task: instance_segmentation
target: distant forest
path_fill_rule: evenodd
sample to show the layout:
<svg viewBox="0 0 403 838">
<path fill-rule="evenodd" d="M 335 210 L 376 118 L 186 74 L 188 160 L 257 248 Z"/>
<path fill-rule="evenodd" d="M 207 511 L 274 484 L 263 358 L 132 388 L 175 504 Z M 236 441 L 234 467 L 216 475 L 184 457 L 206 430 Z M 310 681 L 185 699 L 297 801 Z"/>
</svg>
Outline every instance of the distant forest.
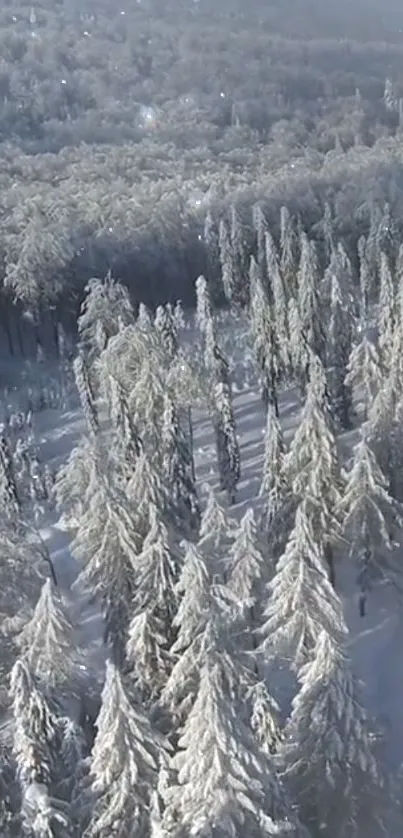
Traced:
<svg viewBox="0 0 403 838">
<path fill-rule="evenodd" d="M 398 0 L 341 0 L 335 5 L 316 0 L 120 0 L 45 0 L 32 4 L 3 0 L 0 16 L 0 254 L 2 265 L 0 324 L 10 354 L 29 354 L 38 340 L 52 346 L 59 324 L 72 331 L 87 280 L 111 274 L 126 283 L 134 301 L 153 305 L 178 299 L 191 306 L 196 276 L 204 273 L 215 287 L 217 301 L 221 300 L 219 261 L 214 263 L 211 241 L 218 245 L 220 221 L 231 231 L 235 216 L 249 255 L 257 248 L 253 219 L 257 205 L 266 218 L 275 241 L 280 235 L 280 209 L 285 206 L 294 220 L 321 249 L 330 219 L 334 239 L 342 241 L 354 264 L 359 239 L 384 217 L 392 219 L 398 238 L 403 231 L 403 10 Z"/>
</svg>

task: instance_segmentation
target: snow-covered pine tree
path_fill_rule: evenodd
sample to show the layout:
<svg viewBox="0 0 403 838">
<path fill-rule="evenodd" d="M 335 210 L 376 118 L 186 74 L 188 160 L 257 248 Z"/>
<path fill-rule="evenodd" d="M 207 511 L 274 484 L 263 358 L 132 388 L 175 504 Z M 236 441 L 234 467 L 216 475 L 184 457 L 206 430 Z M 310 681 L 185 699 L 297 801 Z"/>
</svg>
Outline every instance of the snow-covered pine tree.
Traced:
<svg viewBox="0 0 403 838">
<path fill-rule="evenodd" d="M 157 783 L 159 763 L 165 746 L 162 738 L 153 730 L 147 717 L 131 703 L 125 689 L 118 669 L 113 663 L 108 662 L 100 712 L 96 723 L 97 733 L 91 757 L 91 770 L 93 807 L 90 822 L 85 833 L 88 838 L 110 838 L 111 834 L 139 838 L 149 834 L 149 815 L 151 794 Z"/>
<path fill-rule="evenodd" d="M 112 278 L 110 271 L 104 280 L 94 278 L 89 281 L 85 290 L 86 294 L 77 323 L 80 341 L 90 365 L 105 347 L 109 339 L 118 332 L 122 324 L 126 325 L 134 323 L 134 312 L 127 289 L 120 283 Z"/>
<path fill-rule="evenodd" d="M 173 360 L 179 349 L 179 340 L 176 326 L 172 311 L 168 306 L 158 306 L 155 313 L 154 326 L 160 336 L 164 351 L 169 362 Z"/>
<path fill-rule="evenodd" d="M 253 685 L 248 694 L 248 701 L 251 706 L 250 724 L 258 743 L 265 754 L 275 754 L 278 750 L 282 738 L 281 725 L 281 714 L 280 707 L 270 694 L 265 683 L 260 681 Z"/>
<path fill-rule="evenodd" d="M 20 503 L 13 467 L 12 457 L 7 439 L 3 431 L 0 434 L 0 511 L 3 517 L 11 522 L 17 518 L 20 510 Z"/>
<path fill-rule="evenodd" d="M 242 518 L 228 554 L 227 569 L 225 574 L 228 586 L 248 612 L 248 622 L 254 629 L 258 615 L 255 607 L 261 600 L 264 584 L 267 580 L 269 569 L 267 559 L 262 552 L 262 546 L 259 539 L 253 509 L 249 507 Z"/>
<path fill-rule="evenodd" d="M 238 307 L 242 307 L 246 305 L 248 301 L 248 268 L 249 250 L 248 243 L 246 239 L 246 232 L 242 218 L 235 204 L 231 205 L 230 230 L 230 240 L 235 282 L 234 284 L 233 303 Z"/>
<path fill-rule="evenodd" d="M 376 461 L 387 481 L 387 487 L 393 493 L 393 485 L 396 474 L 395 467 L 392 457 L 392 436 L 397 400 L 397 394 L 394 389 L 394 381 L 390 373 L 382 383 L 369 410 L 367 420 L 362 427 L 363 434 L 367 443 L 375 455 Z"/>
<path fill-rule="evenodd" d="M 296 294 L 297 288 L 297 269 L 298 265 L 297 250 L 297 242 L 293 222 L 287 207 L 283 206 L 280 212 L 280 267 L 284 284 L 288 297 Z"/>
<path fill-rule="evenodd" d="M 200 523 L 200 512 L 195 481 L 193 475 L 191 453 L 179 422 L 176 407 L 168 391 L 165 395 L 165 403 L 161 438 L 163 479 L 170 498 L 170 503 L 177 527 L 183 530 L 185 535 L 198 531 Z"/>
<path fill-rule="evenodd" d="M 84 566 L 74 584 L 89 589 L 101 602 L 105 623 L 105 642 L 111 641 L 116 660 L 122 659 L 125 638 L 137 576 L 136 566 L 141 540 L 136 528 L 135 520 L 125 496 L 113 485 L 110 476 L 98 469 L 97 477 L 85 511 L 81 517 L 72 546 L 73 553 L 83 562 Z"/>
<path fill-rule="evenodd" d="M 263 210 L 259 204 L 255 204 L 252 211 L 253 225 L 256 237 L 256 260 L 260 276 L 263 284 L 267 284 L 268 278 L 266 256 L 266 249 L 265 236 L 268 231 L 268 223 Z"/>
<path fill-rule="evenodd" d="M 132 510 L 136 528 L 140 538 L 144 539 L 149 531 L 151 525 L 150 510 L 156 508 L 160 517 L 166 518 L 169 511 L 169 500 L 166 488 L 162 480 L 162 475 L 146 450 L 142 450 L 137 460 L 134 472 L 127 485 L 126 494 Z"/>
<path fill-rule="evenodd" d="M 279 354 L 279 360 L 281 360 L 282 371 L 288 369 L 289 365 L 289 340 L 288 317 L 288 298 L 284 280 L 280 268 L 276 245 L 271 235 L 268 231 L 265 238 L 265 242 L 267 269 L 270 291 L 272 299 L 272 311 Z"/>
<path fill-rule="evenodd" d="M 176 586 L 180 575 L 182 560 L 178 544 L 172 532 L 164 523 L 157 508 L 150 507 L 150 529 L 136 562 L 136 588 L 132 605 L 133 616 L 130 624 L 126 649 L 127 658 L 132 671 L 132 682 L 138 691 L 144 691 L 144 686 L 147 685 L 150 697 L 155 697 L 162 686 L 160 676 L 167 671 L 169 664 L 168 652 L 175 638 L 175 630 L 173 622 L 178 606 L 179 600 Z M 155 670 L 154 683 L 147 683 L 147 675 Z M 151 649 L 154 662 L 146 651 Z M 161 661 L 162 665 L 155 666 L 154 661 Z M 142 650 L 141 643 L 145 644 Z"/>
<path fill-rule="evenodd" d="M 206 485 L 207 493 L 207 502 L 202 514 L 199 536 L 199 547 L 208 562 L 209 570 L 213 578 L 216 575 L 222 576 L 225 572 L 225 560 L 229 549 L 233 541 L 237 527 L 237 522 L 229 514 L 227 509 L 219 501 L 217 496 L 212 487 Z"/>
<path fill-rule="evenodd" d="M 338 252 L 334 255 L 331 273 L 330 302 L 330 325 L 327 340 L 327 359 L 331 369 L 330 376 L 330 396 L 334 415 L 343 429 L 347 430 L 351 423 L 352 395 L 346 376 L 352 345 L 354 326 L 353 302 L 350 288 L 346 284 L 347 279 L 344 275 L 343 262 Z"/>
<path fill-rule="evenodd" d="M 260 525 L 268 539 L 270 554 L 275 561 L 283 551 L 292 527 L 294 506 L 290 489 L 285 472 L 285 461 L 286 451 L 280 423 L 275 414 L 274 408 L 270 405 L 267 414 L 264 442 L 264 454 L 262 479 L 258 495 L 263 499 L 262 511 Z"/>
<path fill-rule="evenodd" d="M 208 323 L 213 320 L 213 309 L 210 295 L 209 286 L 204 276 L 200 275 L 195 283 L 196 297 L 196 324 L 203 336 L 205 334 Z"/>
<path fill-rule="evenodd" d="M 231 240 L 231 231 L 226 220 L 222 218 L 219 223 L 219 248 L 222 283 L 225 297 L 230 304 L 235 300 L 238 282 L 238 278 L 236 272 L 236 262 Z"/>
<path fill-rule="evenodd" d="M 95 436 L 98 432 L 99 426 L 98 414 L 95 396 L 91 385 L 88 366 L 84 355 L 80 350 L 74 361 L 74 372 L 76 385 L 80 400 L 81 405 L 86 422 L 88 432 L 91 436 Z"/>
<path fill-rule="evenodd" d="M 319 274 L 318 259 L 314 243 L 308 239 L 306 234 L 302 232 L 300 238 L 300 248 L 301 252 L 298 273 L 298 305 L 302 332 L 311 351 L 317 355 L 323 362 L 325 355 L 325 339 L 321 317 L 321 305 L 319 295 Z"/>
<path fill-rule="evenodd" d="M 381 359 L 384 366 L 389 372 L 391 357 L 395 319 L 395 290 L 389 262 L 386 254 L 382 252 L 380 258 L 380 277 L 378 318 L 379 344 Z"/>
<path fill-rule="evenodd" d="M 153 327 L 153 322 L 149 311 L 146 305 L 142 301 L 139 304 L 137 316 L 136 321 L 136 328 L 144 333 L 148 333 L 152 331 Z"/>
<path fill-rule="evenodd" d="M 94 473 L 97 456 L 93 440 L 84 436 L 72 450 L 68 458 L 58 471 L 54 487 L 57 508 L 61 514 L 60 523 L 63 529 L 74 531 L 77 527 L 86 506 L 87 493 L 94 484 Z"/>
<path fill-rule="evenodd" d="M 110 375 L 108 383 L 108 391 L 109 413 L 116 440 L 116 448 L 114 452 L 117 469 L 121 470 L 125 479 L 129 479 L 133 473 L 139 456 L 142 449 L 142 441 L 134 422 L 132 414 L 129 408 L 127 394 L 124 390 L 121 383 L 114 376 Z"/>
<path fill-rule="evenodd" d="M 221 488 L 226 491 L 230 503 L 234 505 L 236 498 L 236 493 L 241 474 L 240 453 L 232 401 L 231 389 L 226 361 L 219 351 L 215 358 L 214 388 L 212 396 L 214 407 L 214 416 L 213 420 L 216 434 L 219 473 Z"/>
<path fill-rule="evenodd" d="M 366 254 L 366 241 L 365 236 L 361 236 L 358 242 L 357 249 L 358 249 L 359 269 L 360 304 L 360 322 L 362 331 L 365 331 L 368 324 L 368 312 L 370 300 L 373 292 L 371 273 Z"/>
<path fill-rule="evenodd" d="M 21 822 L 20 815 L 21 803 L 19 787 L 15 775 L 15 766 L 11 755 L 8 748 L 2 744 L 0 750 L 0 833 L 3 838 L 18 838 L 21 834 Z"/>
<path fill-rule="evenodd" d="M 249 313 L 251 341 L 258 369 L 261 393 L 263 402 L 267 408 L 268 403 L 273 405 L 278 416 L 278 403 L 277 390 L 280 366 L 279 349 L 275 326 L 271 309 L 267 294 L 262 284 L 257 264 L 252 256 L 251 259 L 249 275 L 250 295 Z"/>
<path fill-rule="evenodd" d="M 402 521 L 400 507 L 387 491 L 387 481 L 366 441 L 363 438 L 355 448 L 353 462 L 346 479 L 346 486 L 339 508 L 342 516 L 345 536 L 350 546 L 350 553 L 357 563 L 358 569 L 358 583 L 360 592 L 359 605 L 361 616 L 365 616 L 367 597 L 375 581 L 384 580 L 394 583 L 400 592 L 402 588 L 402 579 L 400 567 L 392 551 L 396 545 L 394 540 Z"/>
<path fill-rule="evenodd" d="M 381 386 L 382 380 L 382 372 L 379 355 L 376 345 L 372 343 L 364 332 L 358 344 L 352 348 L 348 362 L 345 383 L 348 388 L 352 388 L 353 398 L 353 402 L 357 405 L 361 403 L 363 405 L 364 419 L 367 419 L 369 410 Z"/>
<path fill-rule="evenodd" d="M 188 716 L 179 739 L 177 752 L 171 761 L 171 768 L 176 778 L 164 793 L 166 806 L 163 822 L 165 828 L 174 838 L 188 834 L 199 835 L 231 835 L 235 838 L 248 835 L 257 837 L 299 835 L 292 808 L 287 806 L 273 761 L 262 751 L 242 719 L 240 708 L 232 691 L 231 682 L 235 676 L 234 665 L 223 652 L 220 639 L 216 630 L 210 634 L 210 641 L 204 652 L 197 697 Z"/>
<path fill-rule="evenodd" d="M 221 278 L 220 249 L 219 234 L 217 224 L 210 210 L 208 210 L 205 218 L 203 234 L 203 239 L 206 251 L 207 275 L 213 287 L 218 288 Z"/>
<path fill-rule="evenodd" d="M 64 692 L 71 689 L 74 678 L 77 661 L 77 655 L 73 633 L 73 628 L 64 603 L 49 578 L 44 584 L 32 617 L 17 638 L 17 643 L 20 650 L 22 659 L 27 663 L 29 669 L 37 679 L 45 693 L 55 698 L 59 691 Z"/>
<path fill-rule="evenodd" d="M 257 634 L 261 642 L 258 651 L 264 658 L 271 660 L 277 657 L 289 661 L 292 668 L 297 670 L 310 656 L 320 633 L 324 628 L 332 636 L 338 637 L 343 630 L 341 621 L 339 599 L 328 579 L 326 572 L 326 560 L 323 549 L 323 537 L 317 535 L 311 524 L 306 502 L 301 502 L 297 510 L 295 524 L 284 553 L 278 561 L 275 574 L 267 587 L 267 603 L 263 613 L 264 622 Z"/>
<path fill-rule="evenodd" d="M 298 500 L 305 500 L 313 528 L 321 540 L 328 565 L 330 579 L 333 585 L 335 581 L 335 571 L 333 557 L 333 545 L 339 535 L 340 529 L 336 511 L 340 501 L 340 490 L 341 480 L 337 448 L 331 421 L 327 395 L 326 375 L 319 357 L 311 354 L 309 369 L 309 379 L 306 400 L 298 427 L 285 460 L 286 475 L 295 496 Z"/>
<path fill-rule="evenodd" d="M 382 818 L 385 801 L 383 797 L 382 778 L 375 759 L 369 723 L 359 699 L 358 688 L 342 644 L 325 630 L 318 635 L 313 655 L 301 668 L 299 673 L 300 689 L 293 702 L 292 713 L 285 730 L 280 754 L 284 780 L 298 804 L 301 820 L 309 829 L 311 835 L 326 838 L 341 838 L 383 833 L 384 826 Z"/>
</svg>

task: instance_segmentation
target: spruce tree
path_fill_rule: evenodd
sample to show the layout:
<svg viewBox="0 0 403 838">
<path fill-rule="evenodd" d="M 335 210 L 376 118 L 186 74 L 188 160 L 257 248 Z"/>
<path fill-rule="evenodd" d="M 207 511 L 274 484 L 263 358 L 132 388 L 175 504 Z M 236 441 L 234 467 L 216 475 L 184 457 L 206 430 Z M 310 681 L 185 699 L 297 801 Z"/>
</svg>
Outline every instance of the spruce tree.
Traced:
<svg viewBox="0 0 403 838">
<path fill-rule="evenodd" d="M 298 304 L 301 323 L 301 328 L 308 346 L 312 352 L 319 356 L 323 363 L 325 352 L 325 340 L 321 315 L 321 307 L 319 295 L 319 274 L 318 259 L 314 243 L 309 240 L 305 233 L 302 233 L 300 239 L 301 254 L 298 272 Z"/>
<path fill-rule="evenodd" d="M 95 397 L 91 384 L 86 361 L 82 352 L 79 352 L 74 362 L 74 369 L 76 385 L 78 392 L 84 416 L 86 421 L 88 432 L 90 435 L 94 436 L 98 433 L 99 427 L 98 414 Z"/>
<path fill-rule="evenodd" d="M 192 460 L 188 445 L 179 422 L 176 407 L 170 395 L 166 392 L 161 441 L 163 455 L 162 460 L 164 484 L 168 491 L 173 512 L 177 526 L 187 534 L 198 530 L 200 522 L 200 514 L 196 487 L 192 472 Z"/>
<path fill-rule="evenodd" d="M 292 496 L 285 469 L 286 455 L 285 446 L 280 423 L 273 408 L 269 406 L 267 415 L 264 442 L 264 454 L 262 479 L 259 491 L 259 496 L 262 500 L 262 509 L 260 525 L 267 537 L 271 556 L 276 560 L 283 551 L 291 529 L 293 508 Z"/>
<path fill-rule="evenodd" d="M 368 720 L 359 700 L 358 689 L 342 644 L 325 630 L 319 634 L 312 657 L 300 668 L 299 675 L 300 689 L 293 701 L 292 713 L 284 732 L 284 740 L 281 747 L 281 762 L 284 780 L 298 803 L 300 817 L 312 835 L 327 838 L 343 838 L 347 835 L 357 838 L 362 835 L 379 834 L 383 831 L 383 800 L 382 779 L 375 759 Z"/>
<path fill-rule="evenodd" d="M 297 267 L 298 263 L 297 254 L 297 244 L 293 222 L 287 207 L 283 206 L 280 212 L 280 266 L 284 284 L 288 297 L 296 294 L 297 288 Z"/>
<path fill-rule="evenodd" d="M 331 368 L 330 379 L 330 389 L 331 401 L 335 417 L 344 430 L 348 430 L 351 423 L 352 393 L 346 378 L 352 344 L 353 330 L 354 326 L 351 294 L 345 283 L 345 276 L 340 282 L 339 273 L 343 270 L 343 266 L 337 258 L 331 279 L 330 324 L 328 339 L 327 358 Z"/>
<path fill-rule="evenodd" d="M 271 295 L 272 297 L 272 309 L 277 342 L 283 371 L 289 368 L 289 340 L 288 317 L 288 299 L 285 284 L 280 268 L 276 247 L 270 233 L 266 233 L 266 250 L 267 268 Z"/>
<path fill-rule="evenodd" d="M 78 331 L 81 345 L 91 365 L 100 352 L 104 349 L 109 339 L 118 332 L 121 324 L 127 325 L 134 322 L 134 314 L 127 289 L 120 283 L 113 279 L 109 272 L 104 280 L 92 278 L 88 283 L 85 290 L 86 294 L 78 320 Z"/>
<path fill-rule="evenodd" d="M 347 387 L 352 389 L 353 396 L 353 400 L 356 405 L 362 402 L 364 410 L 364 419 L 367 419 L 369 410 L 380 388 L 382 379 L 382 372 L 379 355 L 376 346 L 367 337 L 364 332 L 361 338 L 360 342 L 352 348 L 347 367 L 345 383 Z"/>
<path fill-rule="evenodd" d="M 355 448 L 352 466 L 347 476 L 346 488 L 340 504 L 340 511 L 342 516 L 345 536 L 350 546 L 350 554 L 356 561 L 358 568 L 358 582 L 360 593 L 359 605 L 361 616 L 365 616 L 367 597 L 375 581 L 384 580 L 394 583 L 401 589 L 401 574 L 399 566 L 392 554 L 392 549 L 396 546 L 394 541 L 398 528 L 402 522 L 400 507 L 387 491 L 387 482 L 366 442 L 364 438 Z"/>
<path fill-rule="evenodd" d="M 144 539 L 149 531 L 151 523 L 150 512 L 152 508 L 157 509 L 160 516 L 165 518 L 168 513 L 168 498 L 166 486 L 162 480 L 162 475 L 148 452 L 144 448 L 137 459 L 135 468 L 126 488 L 127 497 L 131 507 L 136 529 L 141 539 Z"/>
<path fill-rule="evenodd" d="M 256 262 L 252 256 L 251 260 L 249 277 L 250 281 L 250 304 L 249 309 L 251 341 L 258 369 L 260 387 L 263 403 L 267 409 L 268 403 L 273 405 L 277 416 L 278 414 L 278 403 L 277 390 L 280 372 L 279 349 L 276 331 L 271 308 L 267 295 L 260 278 Z"/>
<path fill-rule="evenodd" d="M 342 631 L 338 598 L 329 582 L 326 572 L 326 561 L 323 549 L 323 540 L 317 536 L 310 522 L 306 503 L 302 502 L 297 509 L 295 524 L 284 553 L 279 559 L 273 579 L 267 585 L 267 603 L 263 614 L 264 622 L 258 632 L 258 636 L 261 640 L 259 650 L 263 657 L 270 659 L 277 657 L 289 661 L 292 668 L 297 670 L 310 656 L 320 633 L 324 628 L 335 637 Z"/>
<path fill-rule="evenodd" d="M 268 223 L 263 210 L 259 204 L 255 204 L 253 207 L 253 225 L 256 237 L 256 260 L 261 280 L 265 284 L 268 280 L 268 276 L 266 256 L 266 244 L 265 237 L 268 230 Z"/>
<path fill-rule="evenodd" d="M 257 615 L 254 611 L 257 602 L 261 596 L 263 584 L 267 575 L 267 564 L 260 545 L 253 509 L 250 507 L 245 513 L 241 520 L 228 554 L 228 569 L 226 573 L 229 588 L 248 610 L 252 624 Z"/>
<path fill-rule="evenodd" d="M 222 283 L 225 297 L 230 304 L 236 299 L 238 282 L 236 260 L 231 239 L 231 232 L 226 221 L 221 219 L 219 225 L 219 246 Z"/>
<path fill-rule="evenodd" d="M 228 669 L 225 665 L 219 639 L 215 636 L 205 651 L 197 697 L 184 725 L 178 744 L 178 751 L 171 761 L 171 767 L 177 778 L 165 791 L 164 826 L 174 837 L 189 834 L 232 834 L 235 838 L 247 835 L 264 836 L 293 834 L 294 816 L 291 809 L 287 809 L 273 762 L 262 752 L 242 720 L 238 706 L 231 692 Z"/>
<path fill-rule="evenodd" d="M 391 357 L 395 319 L 395 294 L 392 275 L 388 259 L 385 253 L 382 251 L 380 261 L 379 311 L 378 316 L 379 344 L 381 359 L 386 369 L 389 370 Z"/>
<path fill-rule="evenodd" d="M 115 665 L 108 661 L 100 711 L 96 723 L 97 733 L 91 756 L 91 788 L 93 803 L 90 822 L 85 834 L 90 838 L 109 838 L 112 833 L 120 836 L 129 835 L 134 838 L 149 834 L 149 810 L 152 791 L 157 782 L 160 757 L 164 749 L 164 742 L 153 730 L 146 716 L 131 703 L 123 685 L 121 675 Z"/>
<path fill-rule="evenodd" d="M 207 502 L 202 514 L 201 521 L 198 546 L 207 560 L 209 568 L 212 576 L 225 574 L 225 562 L 228 550 L 234 538 L 237 527 L 236 521 L 228 514 L 228 510 L 220 503 L 212 487 L 208 485 L 207 490 Z"/>
</svg>

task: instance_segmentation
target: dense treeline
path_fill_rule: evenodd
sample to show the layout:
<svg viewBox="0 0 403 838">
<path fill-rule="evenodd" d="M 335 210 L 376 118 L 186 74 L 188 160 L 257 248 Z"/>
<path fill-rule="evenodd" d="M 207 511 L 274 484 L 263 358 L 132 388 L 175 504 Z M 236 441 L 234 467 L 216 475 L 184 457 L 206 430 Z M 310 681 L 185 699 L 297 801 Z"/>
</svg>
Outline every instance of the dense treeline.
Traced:
<svg viewBox="0 0 403 838">
<path fill-rule="evenodd" d="M 320 221 L 328 203 L 337 235 L 353 250 L 360 235 L 368 234 L 374 209 L 388 202 L 395 217 L 402 215 L 402 151 L 403 35 L 399 31 L 398 7 L 390 1 L 381 15 L 367 3 L 364 22 L 359 4 L 338 4 L 337 12 L 324 13 L 314 1 L 248 5 L 248 12 L 234 0 L 217 8 L 210 1 L 161 3 L 144 1 L 121 8 L 108 2 L 75 4 L 45 0 L 34 5 L 5 4 L 0 13 L 0 186 L 0 243 L 3 272 L 2 325 L 12 352 L 30 352 L 36 334 L 53 336 L 58 321 L 73 328 L 84 285 L 91 276 L 104 276 L 109 270 L 128 284 L 135 300 L 144 299 L 151 304 L 182 298 L 185 303 L 192 301 L 195 276 L 209 271 L 203 229 L 208 208 L 217 226 L 237 206 L 248 239 L 253 235 L 252 207 L 260 202 L 276 236 L 280 207 L 286 205 L 313 238 L 321 238 Z M 25 309 L 32 317 L 20 319 Z"/>
</svg>

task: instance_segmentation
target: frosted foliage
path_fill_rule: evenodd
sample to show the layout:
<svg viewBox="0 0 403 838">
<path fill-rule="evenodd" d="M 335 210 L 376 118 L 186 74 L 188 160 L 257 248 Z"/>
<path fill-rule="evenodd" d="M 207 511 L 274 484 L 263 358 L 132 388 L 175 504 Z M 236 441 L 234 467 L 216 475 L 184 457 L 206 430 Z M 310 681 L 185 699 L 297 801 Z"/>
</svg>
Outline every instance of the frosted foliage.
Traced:
<svg viewBox="0 0 403 838">
<path fill-rule="evenodd" d="M 212 320 L 212 307 L 207 280 L 201 275 L 196 281 L 196 297 L 197 301 L 196 316 L 196 323 L 198 327 L 203 334 L 205 333 L 208 322 Z"/>
<path fill-rule="evenodd" d="M 162 514 L 166 506 L 166 499 L 165 490 L 161 480 L 160 475 L 151 460 L 149 455 L 146 451 L 142 451 L 138 457 L 134 471 L 127 485 L 127 495 L 134 512 L 137 529 L 142 536 L 145 536 L 149 529 L 150 523 L 150 508 L 155 507 Z"/>
<path fill-rule="evenodd" d="M 72 530 L 76 529 L 85 508 L 87 493 L 94 477 L 94 469 L 95 453 L 93 443 L 87 438 L 83 438 L 70 454 L 66 462 L 58 471 L 55 484 L 55 491 L 57 507 L 61 514 L 61 525 L 63 529 Z"/>
<path fill-rule="evenodd" d="M 227 511 L 219 502 L 212 488 L 208 486 L 208 494 L 206 506 L 202 515 L 199 537 L 199 547 L 205 556 L 212 573 L 222 570 L 224 560 L 235 533 L 237 526 L 236 521 L 230 517 Z"/>
<path fill-rule="evenodd" d="M 138 696 L 145 701 L 153 700 L 159 695 L 167 680 L 172 664 L 170 655 L 167 649 L 164 621 L 149 608 L 135 615 L 130 622 L 126 647 L 126 655 L 131 668 L 131 680 Z"/>
<path fill-rule="evenodd" d="M 178 629 L 178 634 L 172 649 L 173 653 L 180 652 L 189 645 L 205 622 L 208 614 L 210 587 L 210 579 L 206 564 L 202 555 L 194 544 L 188 542 L 185 546 L 185 555 L 181 574 L 176 586 L 176 591 L 181 597 L 179 606 L 173 621 L 174 627 Z"/>
<path fill-rule="evenodd" d="M 369 589 L 374 578 L 384 577 L 397 581 L 400 577 L 399 565 L 394 565 L 393 556 L 388 557 L 388 553 L 394 545 L 393 539 L 396 528 L 402 523 L 400 508 L 387 492 L 386 480 L 365 440 L 362 440 L 355 449 L 352 467 L 347 477 L 347 483 L 341 506 L 344 524 L 344 531 L 350 545 L 350 553 L 356 559 L 359 569 L 359 582 L 363 592 Z"/>
<path fill-rule="evenodd" d="M 80 339 L 90 356 L 96 356 L 97 352 L 103 349 L 106 342 L 110 337 L 118 332 L 122 322 L 126 325 L 134 321 L 134 315 L 127 289 L 108 275 L 104 280 L 96 279 L 90 280 L 86 287 L 86 294 L 78 321 L 78 330 Z M 104 338 L 104 345 L 99 345 L 100 324 Z"/>
<path fill-rule="evenodd" d="M 278 749 L 281 740 L 280 715 L 280 708 L 275 700 L 270 694 L 265 684 L 260 682 L 251 688 L 250 692 L 248 697 L 252 708 L 250 723 L 257 740 L 264 753 L 269 754 L 275 753 Z"/>
<path fill-rule="evenodd" d="M 199 519 L 199 510 L 195 484 L 192 474 L 192 462 L 189 447 L 178 418 L 176 407 L 170 397 L 166 394 L 161 443 L 163 454 L 163 463 L 164 481 L 169 489 L 172 508 L 178 526 L 186 531 L 198 529 Z"/>
<path fill-rule="evenodd" d="M 301 504 L 297 509 L 295 526 L 287 544 L 285 552 L 278 562 L 274 578 L 269 582 L 267 590 L 268 599 L 264 612 L 264 623 L 258 633 L 261 638 L 260 652 L 269 659 L 277 657 L 288 659 L 293 667 L 298 669 L 312 652 L 313 648 L 322 629 L 326 629 L 331 636 L 338 637 L 344 630 L 341 603 L 326 575 L 324 557 L 322 551 L 315 538 L 307 517 L 305 506 Z"/>
<path fill-rule="evenodd" d="M 286 291 L 283 276 L 280 270 L 275 244 L 270 234 L 266 232 L 266 253 L 268 277 L 272 292 L 273 300 L 273 310 L 275 327 L 279 344 L 279 350 L 283 367 L 287 369 L 289 362 L 289 342 L 288 319 L 288 304 Z"/>
<path fill-rule="evenodd" d="M 249 836 L 255 838 L 262 836 L 285 835 L 292 824 L 279 821 L 283 813 L 280 787 L 273 766 L 255 743 L 251 734 L 243 724 L 229 695 L 219 653 L 211 651 L 201 671 L 198 695 L 187 719 L 178 743 L 178 753 L 172 758 L 172 767 L 177 773 L 177 785 L 173 785 L 165 791 L 166 810 L 164 820 L 168 829 L 177 819 L 187 834 L 212 836 L 216 838 Z"/>
<path fill-rule="evenodd" d="M 177 607 L 176 583 L 179 577 L 181 558 L 179 549 L 170 532 L 161 519 L 157 508 L 153 507 L 150 510 L 150 530 L 144 542 L 142 550 L 138 557 L 136 565 L 136 589 L 135 604 L 142 608 L 149 607 L 157 608 L 172 619 Z"/>
<path fill-rule="evenodd" d="M 264 454 L 262 479 L 258 495 L 264 499 L 262 514 L 262 524 L 269 537 L 272 544 L 276 539 L 276 534 L 279 529 L 283 529 L 285 505 L 288 494 L 288 483 L 285 471 L 285 446 L 280 423 L 277 417 L 273 405 L 268 405 L 264 442 Z"/>
<path fill-rule="evenodd" d="M 249 508 L 243 516 L 228 555 L 228 562 L 229 574 L 228 585 L 241 602 L 253 608 L 265 575 L 266 565 L 264 557 L 261 552 L 253 510 Z"/>
<path fill-rule="evenodd" d="M 53 799 L 49 794 L 47 787 L 43 784 L 36 782 L 32 782 L 26 789 L 23 798 L 22 807 L 23 825 L 27 834 L 36 838 L 69 838 L 73 835 L 72 826 L 68 816 L 68 807 L 58 800 Z"/>
<path fill-rule="evenodd" d="M 279 369 L 279 348 L 275 325 L 267 293 L 262 283 L 258 267 L 252 257 L 250 271 L 250 304 L 249 308 L 250 324 L 250 336 L 258 370 L 261 394 L 265 404 L 272 403 L 276 406 L 276 386 Z"/>
<path fill-rule="evenodd" d="M 12 701 L 12 705 L 14 728 L 14 745 L 13 749 L 19 779 L 24 786 L 34 781 L 49 783 L 55 773 L 55 766 L 60 747 L 60 736 L 56 719 L 44 698 L 35 686 L 26 665 L 21 661 L 17 661 L 12 670 L 10 680 L 10 693 Z"/>
<path fill-rule="evenodd" d="M 74 661 L 74 651 L 73 628 L 68 617 L 64 605 L 49 579 L 44 584 L 32 618 L 26 625 L 18 637 L 18 646 L 31 671 L 50 689 L 67 686 L 73 675 Z"/>
<path fill-rule="evenodd" d="M 376 827 L 375 834 L 380 834 L 377 819 L 380 812 L 381 779 L 372 750 L 371 737 L 367 718 L 360 704 L 355 681 L 343 648 L 324 630 L 318 637 L 312 660 L 305 664 L 299 673 L 300 689 L 293 702 L 292 714 L 285 731 L 281 760 L 285 773 L 284 778 L 294 796 L 298 799 L 301 819 L 307 826 L 312 828 L 314 837 L 319 834 L 325 838 L 354 838 L 368 834 L 367 830 Z"/>
<path fill-rule="evenodd" d="M 378 465 L 384 473 L 384 477 L 393 485 L 394 466 L 391 454 L 391 437 L 395 413 L 396 403 L 396 394 L 394 390 L 394 383 L 390 374 L 382 384 L 369 410 L 367 422 L 362 427 L 364 437 L 374 454 Z"/>
<path fill-rule="evenodd" d="M 303 339 L 302 334 L 302 323 L 297 302 L 293 296 L 288 303 L 288 319 L 290 340 L 289 353 L 291 370 L 294 377 L 299 377 L 305 368 L 307 363 L 307 352 L 306 343 Z"/>
<path fill-rule="evenodd" d="M 361 341 L 351 351 L 347 369 L 346 379 L 345 379 L 347 386 L 352 387 L 354 400 L 356 404 L 362 402 L 366 416 L 381 385 L 382 379 L 382 374 L 379 357 L 376 346 L 364 335 Z"/>
<path fill-rule="evenodd" d="M 152 729 L 146 717 L 130 703 L 117 668 L 108 661 L 100 711 L 96 722 L 97 732 L 91 759 L 92 792 L 95 800 L 91 821 L 86 834 L 90 838 L 109 838 L 112 834 L 122 838 L 147 835 L 149 823 L 149 809 L 150 795 L 157 782 L 160 754 L 163 748 L 163 741 Z"/>
<path fill-rule="evenodd" d="M 79 353 L 75 359 L 73 365 L 76 385 L 78 392 L 83 413 L 86 421 L 89 434 L 94 435 L 98 432 L 98 415 L 94 396 L 90 384 L 87 366 L 83 354 Z"/>
<path fill-rule="evenodd" d="M 379 344 L 383 361 L 388 366 L 390 362 L 393 338 L 394 322 L 395 296 L 393 281 L 387 256 L 385 253 L 381 253 L 380 278 L 379 307 L 378 323 L 379 335 Z"/>
</svg>

